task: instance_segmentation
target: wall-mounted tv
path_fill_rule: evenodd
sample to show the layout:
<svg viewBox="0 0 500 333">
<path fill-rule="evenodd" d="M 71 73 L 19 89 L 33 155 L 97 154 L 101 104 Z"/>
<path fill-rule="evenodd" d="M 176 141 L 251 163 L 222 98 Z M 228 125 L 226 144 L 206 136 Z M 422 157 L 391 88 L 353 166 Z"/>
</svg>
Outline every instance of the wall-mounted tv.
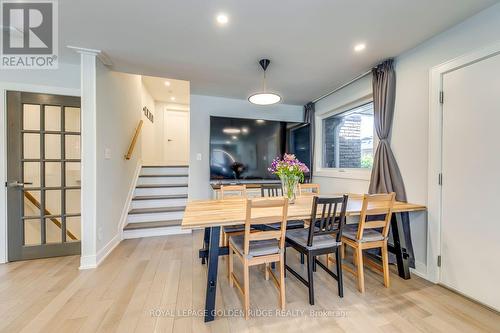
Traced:
<svg viewBox="0 0 500 333">
<path fill-rule="evenodd" d="M 269 173 L 268 168 L 274 158 L 283 154 L 287 149 L 287 133 L 293 124 L 285 122 L 256 119 L 230 118 L 211 116 L 210 121 L 210 181 L 233 182 L 252 182 L 266 180 L 278 180 L 275 176 Z"/>
</svg>

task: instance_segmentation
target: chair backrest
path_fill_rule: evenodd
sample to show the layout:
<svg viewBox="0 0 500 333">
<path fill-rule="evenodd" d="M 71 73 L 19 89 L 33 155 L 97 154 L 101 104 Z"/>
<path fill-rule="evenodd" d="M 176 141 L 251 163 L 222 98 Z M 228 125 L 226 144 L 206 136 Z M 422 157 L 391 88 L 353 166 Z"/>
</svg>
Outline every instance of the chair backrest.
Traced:
<svg viewBox="0 0 500 333">
<path fill-rule="evenodd" d="M 320 186 L 319 184 L 309 183 L 299 183 L 298 188 L 299 186 L 299 195 L 319 195 L 320 193 Z"/>
<path fill-rule="evenodd" d="M 357 237 L 358 240 L 363 239 L 363 233 L 365 229 L 382 228 L 382 235 L 387 238 L 389 230 L 389 223 L 392 216 L 392 212 L 395 201 L 395 192 L 385 194 L 375 194 L 371 195 L 365 194 L 363 197 L 363 202 L 361 211 Z"/>
<path fill-rule="evenodd" d="M 288 207 L 288 199 L 284 197 L 279 197 L 277 198 L 264 198 L 248 199 L 246 206 L 246 213 L 244 239 L 244 253 L 248 255 L 250 241 L 257 240 L 278 239 L 280 249 L 284 249 Z M 279 230 L 266 230 L 255 232 L 250 232 L 252 225 L 272 224 L 270 223 L 281 223 L 281 226 Z"/>
<path fill-rule="evenodd" d="M 321 197 L 315 196 L 313 200 L 312 206 L 311 221 L 309 229 L 308 242 L 307 246 L 312 246 L 314 241 L 314 236 L 329 234 L 336 234 L 337 243 L 341 241 L 342 231 L 345 224 L 346 213 L 348 198 L 347 194 L 340 197 Z M 318 218 L 318 207 L 321 212 L 321 216 Z"/>
<path fill-rule="evenodd" d="M 230 197 L 238 197 L 247 198 L 247 192 L 246 185 L 221 185 L 220 190 L 221 199 L 226 199 Z"/>
<path fill-rule="evenodd" d="M 272 197 L 283 196 L 283 190 L 281 184 L 263 184 L 261 187 L 261 196 L 264 197 Z"/>
</svg>

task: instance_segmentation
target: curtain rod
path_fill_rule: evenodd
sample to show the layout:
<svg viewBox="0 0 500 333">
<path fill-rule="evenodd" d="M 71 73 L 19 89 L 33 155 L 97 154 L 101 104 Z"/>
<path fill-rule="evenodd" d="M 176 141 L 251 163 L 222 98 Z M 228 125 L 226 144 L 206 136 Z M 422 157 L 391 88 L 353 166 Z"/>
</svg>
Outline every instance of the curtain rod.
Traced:
<svg viewBox="0 0 500 333">
<path fill-rule="evenodd" d="M 331 91 L 312 101 L 312 103 L 315 103 L 323 99 L 340 90 L 351 84 L 368 75 L 372 73 L 372 71 L 370 70 L 358 76 L 346 83 L 345 83 L 339 87 L 338 87 L 332 91 Z"/>
</svg>

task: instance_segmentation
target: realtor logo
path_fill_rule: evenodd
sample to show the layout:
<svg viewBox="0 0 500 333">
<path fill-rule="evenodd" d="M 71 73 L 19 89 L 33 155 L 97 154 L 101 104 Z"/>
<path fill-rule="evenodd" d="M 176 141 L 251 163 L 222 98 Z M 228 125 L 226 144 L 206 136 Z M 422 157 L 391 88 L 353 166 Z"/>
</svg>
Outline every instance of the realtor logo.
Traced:
<svg viewBox="0 0 500 333">
<path fill-rule="evenodd" d="M 58 65 L 57 24 L 57 4 L 56 0 L 28 0 L 24 1 L 8 0 L 1 0 L 2 45 L 0 67 L 4 69 L 8 68 L 19 69 L 56 69 Z"/>
</svg>

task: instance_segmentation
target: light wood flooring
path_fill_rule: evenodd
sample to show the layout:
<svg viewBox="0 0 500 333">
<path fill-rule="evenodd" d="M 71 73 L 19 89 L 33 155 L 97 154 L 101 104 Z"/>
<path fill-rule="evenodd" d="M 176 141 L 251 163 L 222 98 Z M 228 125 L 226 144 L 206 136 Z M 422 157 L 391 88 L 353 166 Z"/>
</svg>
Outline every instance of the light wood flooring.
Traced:
<svg viewBox="0 0 500 333">
<path fill-rule="evenodd" d="M 249 332 L 483 332 L 500 332 L 500 315 L 443 288 L 414 276 L 407 282 L 399 278 L 392 267 L 391 288 L 383 288 L 381 275 L 366 268 L 366 292 L 363 296 L 356 289 L 354 277 L 344 273 L 345 295 L 341 300 L 337 295 L 336 282 L 318 268 L 315 281 L 316 306 L 309 306 L 306 288 L 289 274 L 286 280 L 286 297 L 288 316 L 277 316 L 274 312 L 278 307 L 278 293 L 272 281 L 265 281 L 263 271 L 258 266 L 251 270 L 250 299 L 252 309 L 269 310 L 263 316 L 250 318 L 247 322 L 241 317 L 219 317 L 213 322 L 205 324 L 201 313 L 204 307 L 206 268 L 196 256 L 201 243 L 202 233 L 197 231 L 191 235 L 171 236 L 125 240 L 115 249 L 100 267 L 94 270 L 78 271 L 79 257 L 75 256 L 19 262 L 0 265 L 0 332 Z M 217 310 L 242 310 L 240 294 L 229 286 L 226 273 L 226 259 L 220 259 Z M 288 263 L 301 270 L 297 256 L 291 249 L 288 253 Z M 236 273 L 241 275 L 241 267 L 235 262 Z"/>
</svg>

